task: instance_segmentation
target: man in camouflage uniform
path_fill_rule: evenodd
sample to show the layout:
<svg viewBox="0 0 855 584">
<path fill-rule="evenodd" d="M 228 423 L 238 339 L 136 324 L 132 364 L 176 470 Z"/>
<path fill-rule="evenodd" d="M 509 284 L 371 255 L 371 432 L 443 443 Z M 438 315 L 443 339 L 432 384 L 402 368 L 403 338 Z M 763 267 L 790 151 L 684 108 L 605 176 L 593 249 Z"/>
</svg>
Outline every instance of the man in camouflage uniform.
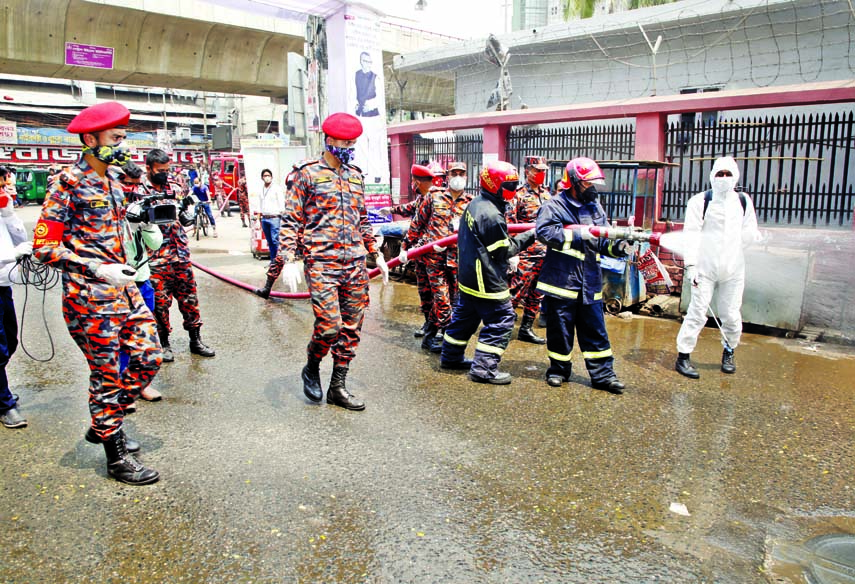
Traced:
<svg viewBox="0 0 855 584">
<path fill-rule="evenodd" d="M 125 214 L 122 189 L 109 164 L 125 164 L 131 157 L 122 144 L 130 112 L 118 102 L 105 102 L 83 110 L 68 126 L 68 132 L 79 134 L 84 146 L 82 158 L 51 185 L 35 230 L 34 255 L 42 262 L 63 271 L 63 313 L 69 332 L 82 351 L 90 367 L 89 405 L 91 424 L 86 440 L 104 443 L 109 475 L 127 484 L 140 485 L 156 482 L 160 473 L 142 465 L 128 450 L 139 450 L 139 444 L 128 439 L 123 432 L 123 421 L 126 409 L 155 376 L 161 364 L 161 352 L 157 340 L 155 322 L 134 282 L 136 272 L 128 263 L 123 243 Z M 131 364 L 123 373 L 119 372 L 119 351 L 128 352 Z"/>
<path fill-rule="evenodd" d="M 512 297 L 512 304 L 515 310 L 522 304 L 523 315 L 518 334 L 518 340 L 535 344 L 546 344 L 546 339 L 537 335 L 532 328 L 544 294 L 536 289 L 537 280 L 546 254 L 546 246 L 542 243 L 536 243 L 520 253 L 517 268 L 513 270 L 510 285 Z M 544 157 L 527 155 L 525 163 L 525 174 L 526 184 L 518 190 L 515 200 L 510 203 L 506 215 L 508 223 L 535 223 L 539 209 L 551 197 L 548 190 L 544 186 L 548 166 Z"/>
<path fill-rule="evenodd" d="M 462 185 L 458 179 L 454 184 L 456 190 L 450 190 L 434 185 L 423 199 L 416 215 L 412 221 L 403 245 L 403 249 L 411 249 L 425 243 L 439 240 L 453 234 L 465 207 L 473 198 L 465 192 L 465 163 L 452 163 L 459 174 L 461 167 L 464 175 Z M 444 332 L 451 319 L 451 288 L 456 286 L 456 271 L 448 264 L 449 257 L 456 254 L 456 248 L 448 251 L 445 246 L 434 245 L 432 251 L 421 256 L 422 261 L 425 266 L 430 294 L 433 300 L 429 327 L 422 341 L 422 348 L 437 353 L 441 352 Z M 456 258 L 452 265 L 456 266 Z"/>
<path fill-rule="evenodd" d="M 178 186 L 167 181 L 170 159 L 163 150 L 153 149 L 146 156 L 147 177 L 142 186 L 146 195 L 157 197 L 156 204 L 172 204 L 177 206 L 177 219 L 171 223 L 158 225 L 163 234 L 163 245 L 151 255 L 151 283 L 155 291 L 155 316 L 163 352 L 163 362 L 173 362 L 174 358 L 169 339 L 171 329 L 169 312 L 173 297 L 177 300 L 179 309 L 183 317 L 183 327 L 189 333 L 191 353 L 206 357 L 214 357 L 216 352 L 202 342 L 200 330 L 202 323 L 198 305 L 197 288 L 190 257 L 189 241 L 184 227 L 193 224 L 193 216 L 186 210 L 188 198 L 178 202 Z"/>
<path fill-rule="evenodd" d="M 250 219 L 249 201 L 246 180 L 245 176 L 238 181 L 237 192 L 237 200 L 240 212 L 240 216 L 243 229 L 248 227 L 246 220 Z"/>
<path fill-rule="evenodd" d="M 411 166 L 411 190 L 415 198 L 409 202 L 395 206 L 382 208 L 377 211 L 381 216 L 388 216 L 395 214 L 410 217 L 415 216 L 428 193 L 433 186 L 434 173 L 427 165 L 415 164 Z M 430 316 L 433 309 L 433 299 L 431 292 L 425 264 L 421 257 L 413 260 L 417 283 L 417 288 L 420 300 L 420 310 L 423 314 L 424 320 L 422 327 L 414 331 L 414 337 L 425 337 L 430 331 Z M 399 257 L 402 266 L 406 265 L 409 261 L 406 255 L 405 240 L 401 244 L 401 249 Z M 435 329 L 432 334 L 436 334 Z"/>
<path fill-rule="evenodd" d="M 349 364 L 354 357 L 368 300 L 368 274 L 366 266 L 366 254 L 374 254 L 378 266 L 384 274 L 384 281 L 388 280 L 388 270 L 382 255 L 378 253 L 364 202 L 364 183 L 360 169 L 352 164 L 355 142 L 362 132 L 361 122 L 354 116 L 344 113 L 336 113 L 329 116 L 321 126 L 325 136 L 325 151 L 319 159 L 307 162 L 298 169 L 282 216 L 280 253 L 285 261 L 282 275 L 292 292 L 296 292 L 300 277 L 299 265 L 295 262 L 300 234 L 305 248 L 304 273 L 309 290 L 315 319 L 313 334 L 307 348 L 307 363 L 302 372 L 304 394 L 312 401 L 319 402 L 323 399 L 319 370 L 320 362 L 330 351 L 333 355 L 334 367 L 327 395 L 327 402 L 350 410 L 364 410 L 366 404 L 347 391 L 346 380 Z"/>
</svg>

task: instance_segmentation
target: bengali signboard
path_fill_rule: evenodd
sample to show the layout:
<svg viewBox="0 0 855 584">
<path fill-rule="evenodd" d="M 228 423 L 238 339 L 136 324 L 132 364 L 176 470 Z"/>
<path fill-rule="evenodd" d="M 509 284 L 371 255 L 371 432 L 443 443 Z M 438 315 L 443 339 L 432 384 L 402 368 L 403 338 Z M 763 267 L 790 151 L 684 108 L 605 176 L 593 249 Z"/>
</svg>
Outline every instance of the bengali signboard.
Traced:
<svg viewBox="0 0 855 584">
<path fill-rule="evenodd" d="M 110 47 L 106 47 L 76 43 L 65 42 L 65 65 L 104 69 L 113 69 L 114 48 Z"/>
<path fill-rule="evenodd" d="M 62 166 L 75 163 L 81 156 L 81 147 L 32 146 L 20 145 L 0 146 L 0 164 L 43 165 L 53 165 Z M 199 154 L 199 150 L 189 149 L 175 149 L 171 154 L 172 163 L 191 165 Z M 144 157 L 151 148 L 137 148 L 131 157 L 137 164 L 144 165 Z"/>
<path fill-rule="evenodd" d="M 16 122 L 10 121 L 0 121 L 0 144 L 18 144 L 17 135 L 17 126 Z"/>
</svg>

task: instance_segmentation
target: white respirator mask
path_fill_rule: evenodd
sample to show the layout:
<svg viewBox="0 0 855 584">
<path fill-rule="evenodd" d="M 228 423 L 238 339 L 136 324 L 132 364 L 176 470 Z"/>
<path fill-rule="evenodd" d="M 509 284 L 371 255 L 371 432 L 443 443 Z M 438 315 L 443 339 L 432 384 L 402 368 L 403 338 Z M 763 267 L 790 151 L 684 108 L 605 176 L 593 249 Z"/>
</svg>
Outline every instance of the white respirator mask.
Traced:
<svg viewBox="0 0 855 584">
<path fill-rule="evenodd" d="M 450 189 L 454 191 L 462 191 L 465 189 L 467 182 L 466 177 L 460 176 L 457 176 L 450 178 L 448 184 Z"/>
</svg>

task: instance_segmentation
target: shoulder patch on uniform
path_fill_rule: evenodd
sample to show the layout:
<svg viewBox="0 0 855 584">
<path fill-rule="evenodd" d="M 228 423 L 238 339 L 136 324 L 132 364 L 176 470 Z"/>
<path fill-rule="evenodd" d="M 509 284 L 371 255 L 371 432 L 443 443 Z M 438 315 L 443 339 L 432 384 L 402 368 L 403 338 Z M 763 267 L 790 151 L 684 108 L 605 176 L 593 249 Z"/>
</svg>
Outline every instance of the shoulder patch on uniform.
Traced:
<svg viewBox="0 0 855 584">
<path fill-rule="evenodd" d="M 70 171 L 62 171 L 59 176 L 59 181 L 63 184 L 67 186 L 72 187 L 76 186 L 80 181 L 84 174 L 77 168 L 75 168 Z"/>
<path fill-rule="evenodd" d="M 345 166 L 349 168 L 354 170 L 359 173 L 362 174 L 363 172 L 360 167 L 356 165 L 351 163 L 347 163 Z"/>
<path fill-rule="evenodd" d="M 299 170 L 304 168 L 309 165 L 320 162 L 320 159 L 313 159 L 309 160 L 305 160 L 301 162 L 294 165 L 295 168 Z"/>
<path fill-rule="evenodd" d="M 348 182 L 355 184 L 360 185 L 363 183 L 362 179 L 359 177 L 348 177 Z"/>
</svg>

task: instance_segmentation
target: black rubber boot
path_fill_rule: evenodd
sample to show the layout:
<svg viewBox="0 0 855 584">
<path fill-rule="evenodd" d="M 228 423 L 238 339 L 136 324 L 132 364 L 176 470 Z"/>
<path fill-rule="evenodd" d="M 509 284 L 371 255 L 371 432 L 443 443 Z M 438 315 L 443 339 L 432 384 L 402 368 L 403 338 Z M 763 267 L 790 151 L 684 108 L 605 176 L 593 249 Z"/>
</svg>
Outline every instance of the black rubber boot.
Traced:
<svg viewBox="0 0 855 584">
<path fill-rule="evenodd" d="M 145 467 L 127 449 L 124 434 L 120 432 L 116 432 L 103 442 L 108 464 L 108 475 L 121 482 L 132 485 L 144 485 L 153 483 L 159 480 L 159 474 L 156 470 Z"/>
<path fill-rule="evenodd" d="M 162 362 L 174 362 L 174 355 L 171 348 L 169 340 L 169 332 L 163 329 L 158 329 L 159 337 L 162 349 Z"/>
<path fill-rule="evenodd" d="M 327 403 L 341 407 L 349 410 L 360 411 L 365 409 L 365 403 L 349 393 L 346 387 L 346 376 L 349 368 L 338 366 L 334 366 L 329 388 L 327 394 Z"/>
<path fill-rule="evenodd" d="M 439 329 L 436 335 L 433 340 L 430 348 L 430 352 L 438 354 L 442 352 L 442 350 L 444 339 L 444 329 Z"/>
<path fill-rule="evenodd" d="M 542 345 L 546 343 L 546 339 L 535 334 L 532 329 L 534 322 L 534 318 L 532 317 L 523 316 L 521 324 L 519 329 L 517 338 L 519 341 Z"/>
<path fill-rule="evenodd" d="M 215 357 L 215 351 L 203 343 L 201 339 L 200 328 L 188 330 L 190 338 L 190 353 L 206 357 Z"/>
<path fill-rule="evenodd" d="M 139 442 L 130 438 L 120 429 L 118 433 L 123 434 L 127 451 L 133 453 L 140 451 L 141 447 Z M 84 436 L 86 441 L 96 445 L 104 442 L 95 432 L 93 428 L 90 427 Z"/>
<path fill-rule="evenodd" d="M 429 350 L 432 348 L 434 339 L 436 338 L 438 330 L 434 325 L 428 323 L 425 334 L 422 338 L 421 348 L 425 350 Z"/>
<path fill-rule="evenodd" d="M 429 323 L 426 316 L 425 321 L 421 327 L 413 332 L 413 336 L 417 338 L 420 338 L 424 336 L 429 326 Z"/>
<path fill-rule="evenodd" d="M 693 365 L 690 360 L 690 353 L 678 353 L 678 358 L 675 365 L 675 370 L 679 373 L 691 379 L 698 379 L 700 375 L 696 368 Z"/>
<path fill-rule="evenodd" d="M 545 328 L 547 324 L 546 321 L 545 313 L 541 311 L 538 317 L 537 324 L 537 326 L 541 328 Z"/>
<path fill-rule="evenodd" d="M 736 368 L 734 358 L 734 351 L 728 348 L 724 348 L 722 356 L 721 371 L 727 374 L 733 374 L 736 372 Z"/>
<path fill-rule="evenodd" d="M 615 377 L 606 381 L 600 382 L 592 382 L 592 387 L 596 389 L 603 390 L 616 395 L 621 395 L 626 386 Z"/>
<path fill-rule="evenodd" d="M 247 225 L 244 218 L 242 216 L 241 218 L 242 226 L 243 228 L 247 228 Z"/>
<path fill-rule="evenodd" d="M 264 299 L 268 299 L 276 279 L 268 276 L 264 287 L 260 288 L 256 288 L 253 292 L 258 296 Z"/>
<path fill-rule="evenodd" d="M 320 361 L 316 360 L 310 358 L 302 370 L 301 375 L 303 383 L 303 391 L 305 396 L 310 400 L 317 403 L 323 399 L 323 394 L 319 372 Z"/>
</svg>

